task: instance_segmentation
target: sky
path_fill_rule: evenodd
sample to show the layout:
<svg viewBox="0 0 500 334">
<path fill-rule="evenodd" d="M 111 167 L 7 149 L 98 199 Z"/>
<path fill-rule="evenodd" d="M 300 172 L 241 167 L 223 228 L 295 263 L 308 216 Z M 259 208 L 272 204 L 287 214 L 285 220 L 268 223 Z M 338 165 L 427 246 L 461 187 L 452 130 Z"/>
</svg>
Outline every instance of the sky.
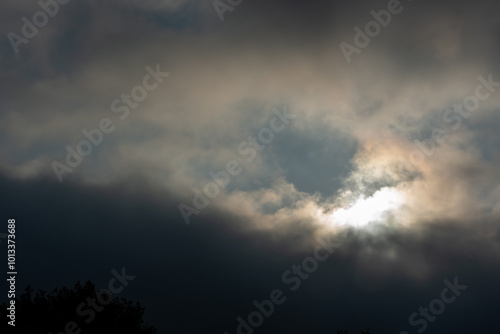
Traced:
<svg viewBox="0 0 500 334">
<path fill-rule="evenodd" d="M 500 271 L 500 135 L 500 25 L 498 1 L 379 1 L 147 0 L 25 1 L 3 0 L 0 5 L 0 69 L 0 210 L 3 220 L 16 219 L 17 286 L 50 289 L 89 279 L 106 289 L 115 269 L 136 277 L 118 295 L 140 301 L 146 309 L 145 319 L 161 333 L 334 333 L 342 328 L 354 333 L 370 327 L 371 333 L 500 333 L 497 314 Z"/>
</svg>

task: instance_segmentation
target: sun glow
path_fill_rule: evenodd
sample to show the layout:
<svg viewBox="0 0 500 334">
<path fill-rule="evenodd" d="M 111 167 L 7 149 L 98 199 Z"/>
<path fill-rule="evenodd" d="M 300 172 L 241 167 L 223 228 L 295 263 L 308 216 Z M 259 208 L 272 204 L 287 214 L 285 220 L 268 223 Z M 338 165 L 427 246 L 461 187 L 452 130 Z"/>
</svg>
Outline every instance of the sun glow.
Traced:
<svg viewBox="0 0 500 334">
<path fill-rule="evenodd" d="M 385 187 L 377 191 L 370 197 L 360 196 L 350 207 L 336 209 L 332 214 L 331 219 L 334 224 L 347 225 L 357 227 L 362 227 L 372 223 L 382 222 L 387 218 L 389 213 L 400 207 L 404 201 L 404 196 L 401 192 L 394 188 Z"/>
</svg>

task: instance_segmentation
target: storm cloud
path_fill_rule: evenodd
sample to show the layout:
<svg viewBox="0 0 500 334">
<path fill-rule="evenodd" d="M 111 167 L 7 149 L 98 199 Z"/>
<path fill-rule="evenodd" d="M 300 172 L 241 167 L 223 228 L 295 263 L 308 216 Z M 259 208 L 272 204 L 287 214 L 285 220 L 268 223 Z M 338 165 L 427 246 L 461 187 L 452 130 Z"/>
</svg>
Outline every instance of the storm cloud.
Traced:
<svg viewBox="0 0 500 334">
<path fill-rule="evenodd" d="M 272 300 L 272 291 L 281 290 L 281 300 L 253 331 L 257 333 L 331 333 L 346 327 L 352 332 L 368 328 L 374 333 L 473 332 L 498 333 L 496 310 L 500 232 L 500 142 L 498 134 L 500 99 L 500 23 L 496 1 L 358 1 L 354 2 L 254 1 L 59 1 L 21 2 L 6 0 L 0 6 L 1 49 L 0 148 L 0 193 L 3 220 L 16 218 L 19 271 L 18 285 L 49 289 L 88 279 L 104 287 L 112 270 L 124 267 L 136 277 L 122 294 L 140 301 L 146 308 L 146 319 L 162 333 L 236 333 L 241 325 L 263 300 Z M 418 308 L 436 309 L 441 304 L 446 308 L 425 317 Z M 460 291 L 448 286 L 456 281 L 468 287 Z M 330 243 L 339 243 L 331 253 Z"/>
</svg>

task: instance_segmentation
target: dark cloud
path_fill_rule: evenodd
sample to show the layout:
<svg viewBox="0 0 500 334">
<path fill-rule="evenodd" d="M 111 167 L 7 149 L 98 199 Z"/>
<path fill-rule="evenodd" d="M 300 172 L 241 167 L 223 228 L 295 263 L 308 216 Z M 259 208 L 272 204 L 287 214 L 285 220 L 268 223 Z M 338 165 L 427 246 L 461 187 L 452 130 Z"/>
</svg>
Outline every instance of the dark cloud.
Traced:
<svg viewBox="0 0 500 334">
<path fill-rule="evenodd" d="M 237 316 L 245 317 L 254 310 L 253 301 L 268 299 L 273 288 L 283 290 L 287 299 L 256 332 L 329 333 L 341 328 L 371 328 L 373 333 L 416 331 L 407 318 L 440 295 L 445 279 L 469 286 L 435 321 L 429 323 L 426 333 L 498 331 L 494 298 L 498 279 L 500 205 L 498 135 L 498 88 L 455 128 L 443 116 L 448 108 L 474 94 L 481 77 L 500 81 L 498 1 L 400 1 L 404 9 L 348 63 L 340 47 L 341 41 L 354 45 L 355 26 L 362 28 L 373 18 L 369 11 L 387 9 L 387 2 L 243 1 L 220 20 L 211 2 L 183 0 L 70 1 L 15 54 L 7 34 L 21 32 L 23 15 L 30 19 L 40 8 L 38 2 L 5 1 L 0 4 L 0 29 L 5 37 L 0 44 L 0 86 L 0 204 L 4 220 L 13 217 L 18 221 L 19 286 L 30 285 L 48 289 L 90 278 L 99 286 L 108 283 L 110 270 L 124 267 L 137 277 L 122 294 L 142 301 L 147 309 L 146 318 L 162 332 L 235 333 Z M 82 130 L 96 129 L 103 118 L 111 119 L 116 128 L 59 184 L 51 163 L 65 163 L 67 144 L 74 149 L 84 137 Z M 212 180 L 208 173 L 221 171 L 235 158 L 244 168 L 186 225 L 177 205 L 193 205 L 194 188 L 201 189 Z M 341 245 L 294 293 L 282 279 L 283 273 L 313 254 L 319 239 L 329 236 L 341 239 Z M 110 104 L 144 83 L 148 65 L 171 74 L 122 120 Z M 296 116 L 249 162 L 237 151 L 240 144 L 269 126 L 275 107 Z M 364 226 L 347 226 L 334 214 L 342 209 L 349 217 L 374 212 Z M 436 127 L 446 132 L 446 139 L 439 143 L 429 142 Z M 433 154 L 424 154 L 414 140 L 432 143 Z M 393 195 L 401 201 L 390 207 Z"/>
<path fill-rule="evenodd" d="M 191 226 L 186 226 L 176 209 L 177 198 L 147 184 L 145 178 L 131 177 L 128 181 L 102 186 L 93 186 L 74 182 L 63 185 L 41 178 L 28 181 L 15 180 L 2 176 L 2 211 L 17 220 L 18 262 L 23 274 L 19 285 L 33 284 L 37 288 L 51 288 L 90 278 L 98 284 L 106 284 L 111 269 L 124 267 L 137 278 L 124 290 L 123 295 L 141 300 L 147 308 L 146 318 L 157 326 L 161 332 L 175 331 L 196 332 L 235 332 L 236 316 L 245 316 L 254 309 L 251 301 L 267 299 L 273 289 L 282 289 L 287 299 L 258 331 L 266 334 L 280 329 L 295 332 L 319 331 L 326 332 L 339 328 L 371 328 L 375 332 L 394 332 L 411 328 L 406 320 L 410 314 L 439 296 L 445 278 L 452 281 L 455 276 L 469 288 L 430 326 L 428 332 L 475 330 L 479 323 L 485 331 L 496 330 L 494 293 L 498 278 L 498 242 L 472 230 L 498 231 L 495 222 L 478 222 L 474 228 L 440 223 L 427 224 L 417 232 L 384 229 L 361 231 L 348 230 L 335 237 L 342 243 L 337 251 L 293 291 L 282 280 L 283 273 L 295 264 L 300 265 L 306 256 L 311 256 L 316 245 L 311 228 L 298 223 L 285 227 L 279 234 L 252 231 L 245 220 L 225 213 L 209 210 Z"/>
</svg>

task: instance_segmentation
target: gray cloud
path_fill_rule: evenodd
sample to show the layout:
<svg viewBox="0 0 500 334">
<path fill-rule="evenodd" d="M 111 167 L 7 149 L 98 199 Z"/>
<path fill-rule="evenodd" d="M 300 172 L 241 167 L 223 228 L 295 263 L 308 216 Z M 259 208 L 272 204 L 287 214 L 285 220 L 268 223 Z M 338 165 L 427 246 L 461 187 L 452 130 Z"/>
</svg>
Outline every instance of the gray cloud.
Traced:
<svg viewBox="0 0 500 334">
<path fill-rule="evenodd" d="M 270 290 L 282 286 L 281 273 L 313 251 L 318 236 L 334 234 L 345 239 L 341 250 L 312 276 L 263 327 L 261 331 L 330 332 L 341 327 L 359 328 L 368 327 L 381 332 L 409 330 L 407 316 L 440 293 L 443 279 L 457 276 L 471 287 L 427 331 L 471 330 L 480 324 L 493 329 L 493 300 L 498 258 L 500 203 L 498 138 L 496 128 L 500 98 L 498 89 L 455 129 L 444 117 L 446 110 L 475 92 L 479 76 L 500 81 L 498 4 L 493 1 L 402 1 L 403 10 L 348 64 L 338 44 L 354 42 L 354 26 L 362 27 L 373 18 L 369 11 L 387 8 L 387 2 L 346 2 L 260 1 L 242 2 L 220 22 L 211 2 L 179 1 L 70 1 L 15 54 L 7 36 L 9 32 L 21 33 L 23 15 L 31 19 L 39 4 L 9 1 L 0 4 L 0 28 L 4 36 L 1 46 L 0 159 L 3 207 L 6 213 L 17 215 L 23 224 L 25 277 L 34 277 L 39 272 L 56 273 L 63 265 L 68 267 L 66 276 L 48 275 L 35 280 L 38 286 L 49 287 L 88 277 L 104 281 L 110 269 L 124 265 L 137 272 L 137 285 L 126 292 L 146 301 L 151 318 L 164 331 L 189 327 L 185 332 L 234 332 L 236 316 L 250 313 L 253 299 L 267 298 Z M 242 162 L 243 171 L 186 227 L 177 205 L 192 202 L 194 186 L 200 188 L 232 158 Z M 51 162 L 65 163 L 67 145 L 74 148 L 85 138 L 81 131 L 97 128 L 101 119 L 109 118 L 117 128 L 58 184 Z M 286 107 L 297 117 L 248 163 L 238 152 L 238 145 L 267 126 L 274 109 Z M 122 120 L 110 104 L 143 83 L 147 65 L 171 74 Z M 345 208 L 350 216 L 384 211 L 363 228 L 339 226 L 334 213 Z M 443 143 L 433 143 L 434 154 L 427 155 L 413 142 L 430 140 L 436 128 L 447 134 Z M 398 206 L 384 207 L 390 200 L 387 194 L 397 194 Z M 402 165 L 401 159 L 409 160 L 418 153 L 422 162 Z"/>
</svg>

